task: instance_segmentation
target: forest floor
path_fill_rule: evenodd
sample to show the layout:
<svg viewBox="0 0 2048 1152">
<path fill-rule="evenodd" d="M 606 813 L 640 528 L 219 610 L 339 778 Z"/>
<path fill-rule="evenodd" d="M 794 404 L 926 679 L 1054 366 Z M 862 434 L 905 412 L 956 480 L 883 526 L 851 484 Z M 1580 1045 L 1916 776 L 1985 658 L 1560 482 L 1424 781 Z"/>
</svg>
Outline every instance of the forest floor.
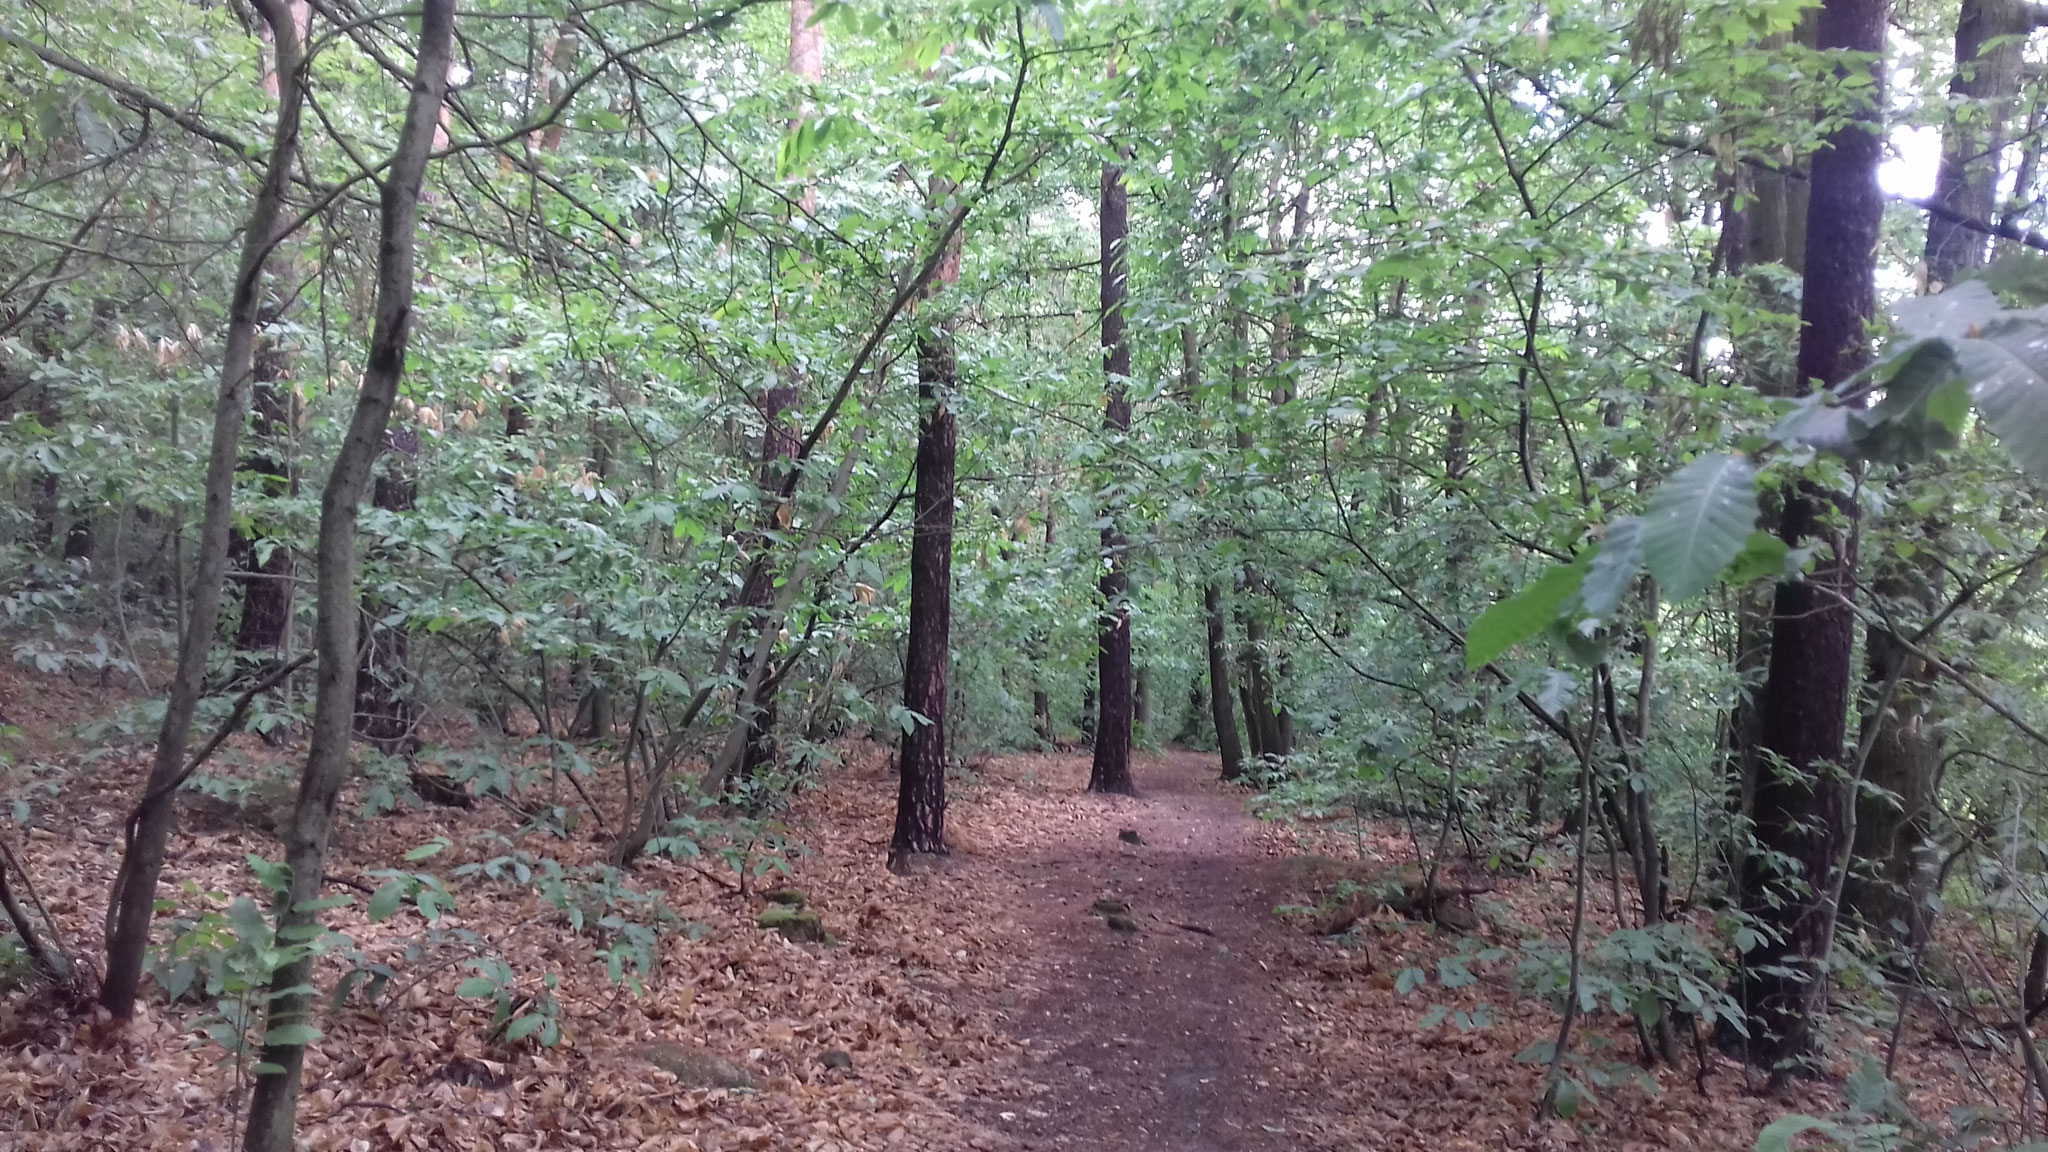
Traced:
<svg viewBox="0 0 2048 1152">
<path fill-rule="evenodd" d="M 1596 1011 L 1577 1047 L 1623 1079 L 1594 1091 L 1575 1121 L 1529 1121 L 1541 1069 L 1515 1055 L 1556 1030 L 1556 1013 L 1519 990 L 1514 958 L 1469 961 L 1471 984 L 1402 989 L 1401 973 L 1530 938 L 1562 938 L 1571 906 L 1569 868 L 1539 869 L 1477 899 L 1480 924 L 1468 936 L 1382 912 L 1329 939 L 1287 907 L 1314 903 L 1335 869 L 1391 866 L 1412 856 L 1406 832 L 1391 825 L 1316 826 L 1252 820 L 1245 791 L 1216 782 L 1214 758 L 1177 750 L 1137 757 L 1138 798 L 1088 796 L 1085 753 L 1013 754 L 978 763 L 956 780 L 949 822 L 953 855 L 906 878 L 882 868 L 894 795 L 887 748 L 850 740 L 843 760 L 792 812 L 793 875 L 837 941 L 798 945 L 754 926 L 761 900 L 709 866 L 650 859 L 634 875 L 692 927 L 666 937 L 639 992 L 611 983 L 593 949 L 525 884 L 452 878 L 456 868 L 522 850 L 576 868 L 602 858 L 601 837 L 559 838 L 525 829 L 509 807 L 419 808 L 345 826 L 334 849 L 333 876 L 360 885 L 436 836 L 450 845 L 420 867 L 451 878 L 456 910 L 430 924 L 412 910 L 372 925 L 359 905 L 329 912 L 329 923 L 400 975 L 380 1004 L 332 1010 L 309 1060 L 301 1146 L 318 1149 L 592 1149 L 1254 1152 L 1313 1149 L 1750 1148 L 1761 1125 L 1781 1113 L 1837 1111 L 1841 1094 L 1827 1081 L 1767 1097 L 1725 1060 L 1633 1074 L 1634 1039 L 1616 1016 Z M 209 1005 L 151 999 L 136 1024 L 118 1031 L 19 991 L 0 999 L 0 1145 L 30 1149 L 232 1148 L 246 1073 L 193 1032 Z M 22 691 L 20 673 L 0 673 L 0 710 L 28 732 L 15 751 L 36 778 L 55 784 L 15 844 L 74 955 L 94 953 L 123 812 L 146 763 L 135 750 L 99 755 L 57 734 L 56 717 L 93 706 L 93 693 Z M 263 829 L 204 810 L 185 815 L 162 892 L 185 918 L 253 889 L 245 859 L 277 848 Z M 529 995 L 553 979 L 565 1039 L 551 1049 L 494 1035 L 488 1003 L 459 998 L 454 988 L 487 959 L 503 960 Z M 1913 1043 L 1899 1073 L 1924 1109 L 1981 1098 L 1959 1087 L 1970 1052 L 1951 1039 Z M 675 1053 L 739 1072 L 753 1089 L 694 1086 Z M 234 742 L 245 765 L 291 757 L 246 736 Z M 2006 1091 L 1996 1056 L 1977 1055 L 1985 1087 Z M 1882 1027 L 1837 1038 L 1849 1052 L 1882 1043 Z M 1129 920 L 1112 925 L 1097 901 L 1127 904 Z"/>
</svg>

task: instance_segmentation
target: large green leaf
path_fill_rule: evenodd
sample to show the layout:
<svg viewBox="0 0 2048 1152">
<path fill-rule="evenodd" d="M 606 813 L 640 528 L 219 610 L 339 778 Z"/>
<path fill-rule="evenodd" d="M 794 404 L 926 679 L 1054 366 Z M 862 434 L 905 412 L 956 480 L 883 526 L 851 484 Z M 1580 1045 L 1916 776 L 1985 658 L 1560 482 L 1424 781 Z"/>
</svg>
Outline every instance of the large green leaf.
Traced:
<svg viewBox="0 0 2048 1152">
<path fill-rule="evenodd" d="M 1918 295 L 1906 297 L 1894 303 L 1891 310 L 1899 330 L 1918 340 L 1943 339 L 1957 341 L 1969 338 L 1977 328 L 2001 315 L 2001 306 L 1992 289 L 1979 280 L 1957 283 L 1938 295 Z"/>
<path fill-rule="evenodd" d="M 1855 451 L 1865 458 L 1892 464 L 1918 463 L 1958 444 L 1969 400 L 1962 378 L 1952 342 L 1944 338 L 1918 341 L 1880 366 L 1877 376 L 1884 388 L 1880 400 L 1869 408 L 1847 413 L 1847 431 Z"/>
<path fill-rule="evenodd" d="M 1516 595 L 1490 606 L 1471 627 L 1466 638 L 1467 668 L 1479 668 L 1497 658 L 1513 647 L 1541 633 L 1555 619 L 1566 601 L 1579 587 L 1586 574 L 1587 562 L 1583 558 L 1571 564 L 1555 566 Z"/>
<path fill-rule="evenodd" d="M 1706 589 L 1740 551 L 1756 520 L 1755 470 L 1745 457 L 1729 454 L 1715 454 L 1698 457 L 1663 482 L 1654 493 L 1642 520 L 1640 544 L 1645 564 L 1669 599 L 1680 602 Z"/>
<path fill-rule="evenodd" d="M 1833 1132 L 1835 1125 L 1826 1120 L 1806 1115 L 1794 1114 L 1781 1117 L 1767 1125 L 1759 1134 L 1754 1147 L 1756 1152 L 1790 1152 L 1794 1139 L 1809 1131 Z"/>
<path fill-rule="evenodd" d="M 2009 313 L 1974 330 L 1974 338 L 1956 340 L 1956 356 L 1964 377 L 1968 380 L 1971 398 L 1993 432 L 2021 467 L 2038 479 L 2048 479 L 2048 309 L 2030 312 Z"/>
<path fill-rule="evenodd" d="M 1642 565 L 1641 519 L 1632 515 L 1615 519 L 1607 527 L 1599 549 L 1591 561 L 1580 590 L 1581 604 L 1588 615 L 1604 619 L 1612 614 Z"/>
</svg>

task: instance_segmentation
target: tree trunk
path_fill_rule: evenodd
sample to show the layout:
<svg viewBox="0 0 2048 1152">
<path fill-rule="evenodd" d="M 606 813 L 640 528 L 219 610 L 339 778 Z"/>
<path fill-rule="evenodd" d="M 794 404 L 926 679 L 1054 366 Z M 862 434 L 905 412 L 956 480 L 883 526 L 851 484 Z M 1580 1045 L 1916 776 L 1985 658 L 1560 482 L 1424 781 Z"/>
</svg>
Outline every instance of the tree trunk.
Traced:
<svg viewBox="0 0 2048 1152">
<path fill-rule="evenodd" d="M 1268 674 L 1265 647 L 1265 622 L 1255 608 L 1241 603 L 1238 609 L 1246 638 L 1240 652 L 1244 682 L 1243 695 L 1246 729 L 1249 734 L 1254 758 L 1260 760 L 1282 758 L 1288 753 L 1274 705 L 1271 680 Z M 1251 588 L 1256 578 L 1254 574 L 1246 586 Z"/>
<path fill-rule="evenodd" d="M 1820 544 L 1820 556 L 1808 579 L 1777 586 L 1769 666 L 1759 714 L 1759 744 L 1768 757 L 1755 785 L 1754 828 L 1759 850 L 1745 862 L 1743 902 L 1767 939 L 1740 957 L 1737 993 L 1750 1018 L 1750 1056 L 1782 1075 L 1804 1068 L 1818 1052 L 1817 1022 L 1826 1004 L 1825 963 L 1834 921 L 1830 898 L 1848 797 L 1836 769 L 1842 762 L 1855 618 L 1852 602 L 1855 561 L 1853 536 L 1838 525 L 1856 514 L 1854 503 L 1807 482 L 1787 492 L 1780 534 L 1787 542 Z M 1876 176 L 1883 145 L 1876 126 L 1883 93 L 1881 66 L 1868 71 L 1868 97 L 1852 118 L 1830 135 L 1812 162 L 1798 369 L 1800 389 L 1839 382 L 1868 360 L 1865 325 L 1874 314 L 1874 265 L 1883 200 Z M 1886 22 L 1886 0 L 1827 0 L 1817 20 L 1818 48 L 1882 55 Z M 1780 875 L 1772 859 L 1798 861 L 1798 875 Z"/>
<path fill-rule="evenodd" d="M 272 30 L 281 94 L 264 174 L 247 221 L 230 308 L 208 460 L 197 563 L 165 710 L 143 799 L 131 819 L 108 913 L 107 969 L 100 1002 L 118 1020 L 131 1018 L 150 936 L 156 890 L 175 813 L 175 785 L 185 771 L 186 749 L 214 638 L 227 571 L 234 479 L 254 355 L 265 268 L 278 233 L 284 200 L 298 146 L 302 96 L 301 41 L 283 0 L 257 0 L 257 6 Z"/>
<path fill-rule="evenodd" d="M 277 653 L 285 647 L 291 622 L 293 569 L 291 549 L 277 541 L 266 556 L 257 556 L 256 543 L 236 531 L 232 543 L 243 588 L 241 616 L 234 642 L 238 651 L 249 653 Z M 286 357 L 274 337 L 262 337 L 254 357 L 253 392 L 255 449 L 242 466 L 261 477 L 265 494 L 274 500 L 292 491 L 291 467 L 287 457 L 291 424 L 289 393 L 280 383 L 285 373 Z M 274 323 L 278 317 L 271 315 L 266 322 Z"/>
<path fill-rule="evenodd" d="M 946 751 L 950 640 L 950 604 L 957 427 L 952 405 L 956 368 L 951 326 L 941 323 L 925 328 L 918 341 L 920 427 L 916 460 L 910 591 L 910 619 L 905 671 L 904 707 L 924 718 L 903 735 L 899 765 L 899 792 L 888 864 L 892 872 L 908 872 L 913 855 L 945 855 Z"/>
<path fill-rule="evenodd" d="M 317 930 L 316 910 L 336 800 L 346 774 L 357 671 L 357 522 L 372 466 L 382 446 L 404 365 L 412 318 L 417 224 L 424 174 L 451 63 L 455 0 L 423 0 L 416 66 L 401 135 L 382 188 L 374 324 L 352 420 L 323 492 L 317 550 L 316 648 L 319 654 L 315 713 L 291 822 L 283 838 L 291 885 L 278 917 L 278 938 L 288 944 Z M 244 1144 L 245 1152 L 291 1152 L 306 1041 L 277 1030 L 312 1024 L 314 956 L 303 951 L 275 969 L 267 1002 L 265 1041 L 257 1069 Z"/>
<path fill-rule="evenodd" d="M 1859 794 L 1851 872 L 1843 887 L 1844 908 L 1878 936 L 1906 949 L 1927 942 L 1932 925 L 1926 902 L 1933 880 L 1929 850 L 1943 746 L 1938 722 L 1934 671 L 1891 630 L 1874 623 L 1866 628 L 1866 670 L 1862 693 L 1864 734 L 1873 737 L 1865 767 L 1865 787 L 1884 790 Z M 1876 596 L 1893 601 L 1895 615 L 1904 600 L 1923 599 L 1929 587 L 1928 572 L 1895 571 L 1879 576 L 1873 590 Z M 1887 705 L 1881 708 L 1886 684 L 1894 682 Z"/>
<path fill-rule="evenodd" d="M 1149 666 L 1139 665 L 1133 669 L 1133 723 L 1134 741 L 1149 740 L 1152 720 L 1151 675 Z"/>
<path fill-rule="evenodd" d="M 416 711 L 412 702 L 408 667 L 409 632 L 405 625 L 383 623 L 394 608 L 372 592 L 362 596 L 360 663 L 355 689 L 355 734 L 388 756 L 401 756 L 410 760 L 421 745 L 416 733 Z M 385 466 L 374 475 L 371 504 L 382 511 L 404 513 L 415 509 L 418 492 L 415 464 L 420 442 L 417 431 L 401 427 L 386 434 Z"/>
<path fill-rule="evenodd" d="M 1990 222 L 1996 214 L 1999 165 L 2021 80 L 2023 50 L 2034 23 L 2027 0 L 1962 0 L 1955 36 L 1956 73 L 1950 84 L 1952 112 L 1943 129 L 1943 143 L 1933 200 L 1943 207 L 1978 221 Z M 1930 216 L 1924 252 L 1931 286 L 1951 285 L 1963 271 L 1982 265 L 1987 251 L 1986 236 L 1938 216 Z"/>
<path fill-rule="evenodd" d="M 761 452 L 761 487 L 766 491 L 778 493 L 799 447 L 800 435 L 792 423 L 800 393 L 794 371 L 784 368 L 758 402 L 765 426 Z M 759 689 L 752 713 L 739 719 L 747 728 L 747 741 L 735 779 L 750 780 L 777 758 L 776 734 L 781 671 L 773 670 Z M 799 78 L 816 84 L 822 77 L 822 28 L 811 23 L 814 7 L 812 0 L 791 0 L 788 70 Z M 745 588 L 744 604 L 759 622 L 775 608 L 775 564 L 759 566 L 759 577 Z M 766 532 L 786 525 L 793 510 L 778 498 L 768 510 L 770 525 L 756 538 L 756 547 L 770 548 Z M 815 190 L 807 184 L 801 203 L 807 211 L 814 205 Z M 803 124 L 802 112 L 789 122 L 792 129 Z M 759 643 L 773 643 L 773 637 L 759 632 Z"/>
<path fill-rule="evenodd" d="M 1244 755 L 1233 710 L 1230 668 L 1225 619 L 1221 602 L 1221 585 L 1212 579 L 1204 588 L 1209 697 L 1222 767 L 1220 776 L 1227 781 L 1237 781 L 1245 776 Z"/>
<path fill-rule="evenodd" d="M 1098 709 L 1089 791 L 1135 794 L 1130 763 L 1133 715 L 1132 656 L 1128 578 L 1124 554 L 1126 542 L 1116 522 L 1120 508 L 1104 508 L 1101 541 L 1104 569 L 1099 586 L 1103 604 L 1098 641 Z M 1121 165 L 1105 164 L 1100 183 L 1100 319 L 1106 396 L 1104 426 L 1112 438 L 1122 438 L 1130 429 L 1132 409 L 1128 388 L 1132 357 L 1125 333 L 1124 309 L 1127 289 L 1128 204 Z"/>
</svg>

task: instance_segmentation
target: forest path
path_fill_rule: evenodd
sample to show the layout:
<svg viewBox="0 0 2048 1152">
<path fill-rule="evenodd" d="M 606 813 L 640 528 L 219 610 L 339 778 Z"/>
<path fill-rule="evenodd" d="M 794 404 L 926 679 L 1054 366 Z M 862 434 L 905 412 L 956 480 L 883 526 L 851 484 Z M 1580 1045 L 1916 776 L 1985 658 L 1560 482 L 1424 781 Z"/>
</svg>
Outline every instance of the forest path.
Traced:
<svg viewBox="0 0 2048 1152">
<path fill-rule="evenodd" d="M 1245 1152 L 1312 1147 L 1287 1121 L 1309 1092 L 1308 1085 L 1287 1083 L 1284 1026 L 1292 1008 L 1276 987 L 1280 963 L 1265 963 L 1277 932 L 1271 912 L 1281 886 L 1277 862 L 1259 847 L 1259 824 L 1244 813 L 1244 794 L 1218 786 L 1214 756 L 1171 750 L 1136 759 L 1137 801 L 1100 798 L 1114 820 L 1076 824 L 1073 837 L 1046 841 L 1000 864 L 1018 883 L 1017 917 L 1043 949 L 1031 959 L 1040 979 L 1019 982 L 1005 1010 L 1015 1036 L 1027 1043 L 1039 1071 L 1021 1101 L 985 1101 L 992 1127 L 1012 1137 L 1020 1150 L 1100 1149 L 1106 1152 Z M 1137 932 L 1114 931 L 1089 907 L 1102 897 L 1128 902 Z M 1116 838 L 1121 828 L 1135 829 L 1143 843 L 1133 846 Z"/>
</svg>

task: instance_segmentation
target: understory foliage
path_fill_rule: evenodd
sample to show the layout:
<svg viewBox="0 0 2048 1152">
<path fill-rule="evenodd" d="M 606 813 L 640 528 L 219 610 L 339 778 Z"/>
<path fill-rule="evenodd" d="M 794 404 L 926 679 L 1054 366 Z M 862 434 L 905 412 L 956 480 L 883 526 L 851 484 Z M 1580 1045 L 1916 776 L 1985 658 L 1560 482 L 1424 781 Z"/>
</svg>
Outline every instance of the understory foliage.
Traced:
<svg viewBox="0 0 2048 1152">
<path fill-rule="evenodd" d="M 742 0 L 462 4 L 427 162 L 397 363 L 377 359 L 399 142 L 423 39 L 421 9 L 372 3 L 31 0 L 0 17 L 0 609 L 14 660 L 150 701 L 102 716 L 91 737 L 109 751 L 156 740 L 203 575 L 208 501 L 227 517 L 221 618 L 198 642 L 191 763 L 165 790 L 303 831 L 321 806 L 290 770 L 206 742 L 237 728 L 292 749 L 314 729 L 319 614 L 346 603 L 357 648 L 347 821 L 426 803 L 511 805 L 540 837 L 599 837 L 609 863 L 567 870 L 533 840 L 441 875 L 430 844 L 366 884 L 293 906 L 288 868 L 251 859 L 272 904 L 165 886 L 148 964 L 158 995 L 207 1003 L 207 1034 L 259 1079 L 320 1035 L 272 980 L 319 958 L 329 1002 L 371 1001 L 411 978 L 317 925 L 320 910 L 362 898 L 374 920 L 418 912 L 417 964 L 457 964 L 505 1040 L 555 1044 L 553 999 L 439 917 L 479 884 L 532 889 L 625 988 L 688 926 L 632 875 L 645 853 L 667 855 L 754 896 L 802 850 L 780 816 L 854 735 L 895 743 L 934 723 L 956 774 L 991 752 L 1089 741 L 1103 698 L 1135 699 L 1137 742 L 1216 749 L 1274 817 L 1395 822 L 1427 882 L 1415 914 L 1444 924 L 1436 889 L 1459 874 L 1571 869 L 1574 933 L 1482 955 L 1559 1008 L 1540 1107 L 1569 1118 L 1588 1094 L 1713 1041 L 1778 1078 L 1841 1068 L 1829 1028 L 1968 1016 L 2048 1102 L 2032 1021 L 2048 995 L 2048 852 L 2041 829 L 2048 382 L 2042 102 L 2031 10 L 1994 0 L 1479 3 Z M 956 426 L 943 717 L 904 706 L 921 429 Z M 1757 733 L 1791 690 L 1771 639 L 1800 595 L 1854 627 L 1806 721 L 1847 735 L 1811 763 Z M 1805 208 L 1860 133 L 1900 153 L 1849 183 L 1885 189 L 1873 252 L 1815 252 Z M 1854 1115 L 1778 1125 L 1860 1147 L 1973 1139 L 1974 1128 L 1914 1119 L 1878 1072 L 1851 1079 Z M 374 458 L 348 573 L 322 566 L 328 468 L 366 428 Z M 1866 298 L 1829 378 L 1801 379 L 1820 296 L 1860 282 Z M 84 979 L 25 904 L 0 979 Z M 60 771 L 4 759 L 15 825 L 55 797 Z M 1640 1054 L 1588 1055 L 1573 1029 L 1595 1015 L 1626 1022 Z M 1096 644 L 1127 617 L 1135 683 L 1105 690 Z M 1614 924 L 1584 918 L 1593 857 L 1612 868 Z M 1112 274 L 1130 370 L 1104 375 Z M 401 372 L 389 423 L 363 423 L 380 373 Z M 1884 52 L 1826 39 L 1874 13 Z M 1114 168 L 1129 234 L 1097 230 Z M 270 245 L 246 243 L 267 187 L 278 197 Z M 1457 968 L 1401 977 L 1418 994 L 1471 977 Z M 233 483 L 206 487 L 222 425 Z"/>
</svg>

